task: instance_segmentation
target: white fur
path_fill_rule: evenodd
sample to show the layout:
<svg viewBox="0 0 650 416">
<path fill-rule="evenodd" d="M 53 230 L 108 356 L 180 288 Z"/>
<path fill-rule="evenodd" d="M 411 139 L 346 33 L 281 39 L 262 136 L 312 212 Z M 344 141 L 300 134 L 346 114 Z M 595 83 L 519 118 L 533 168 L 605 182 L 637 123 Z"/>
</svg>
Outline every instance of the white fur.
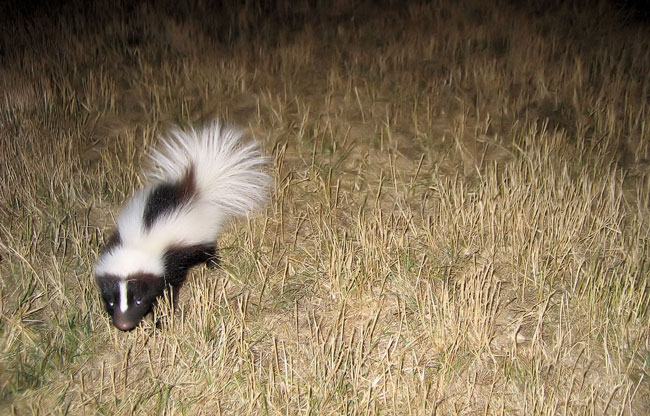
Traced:
<svg viewBox="0 0 650 416">
<path fill-rule="evenodd" d="M 104 275 L 109 275 L 119 277 L 124 279 L 131 275 L 138 273 L 147 273 L 157 275 L 162 275 L 164 271 L 164 266 L 162 260 L 163 251 L 156 248 L 145 252 L 148 247 L 144 246 L 145 241 L 135 242 L 125 241 L 123 244 L 101 255 L 95 267 L 95 273 L 97 276 Z"/>
<path fill-rule="evenodd" d="M 216 122 L 211 125 L 198 131 L 193 129 L 186 131 L 175 129 L 170 132 L 170 138 L 162 142 L 160 150 L 154 150 L 150 156 L 156 167 L 147 176 L 160 181 L 175 181 L 182 177 L 190 163 L 194 166 L 199 189 L 203 202 L 218 206 L 214 211 L 226 216 L 243 216 L 261 207 L 267 201 L 270 178 L 262 169 L 268 161 L 262 156 L 256 143 L 243 143 L 243 131 L 237 129 L 222 127 L 220 123 Z"/>
<path fill-rule="evenodd" d="M 142 272 L 160 275 L 165 271 L 161 260 L 166 249 L 173 245 L 189 245 L 214 243 L 223 227 L 230 218 L 244 216 L 262 207 L 267 202 L 270 176 L 262 170 L 267 163 L 256 143 L 244 143 L 242 131 L 223 127 L 217 122 L 203 129 L 186 131 L 174 130 L 162 142 L 159 149 L 150 154 L 155 167 L 146 175 L 154 182 L 134 196 L 123 210 L 116 222 L 122 244 L 103 254 L 96 265 L 95 274 L 109 274 L 123 278 L 135 273 Z M 194 169 L 198 196 L 188 204 L 156 220 L 152 228 L 146 232 L 143 223 L 143 214 L 149 194 L 156 185 L 162 182 L 177 182 L 185 175 L 190 164 Z"/>
<path fill-rule="evenodd" d="M 122 279 L 119 283 L 120 303 L 120 309 L 123 313 L 127 311 L 128 307 L 127 294 L 127 281 Z"/>
</svg>

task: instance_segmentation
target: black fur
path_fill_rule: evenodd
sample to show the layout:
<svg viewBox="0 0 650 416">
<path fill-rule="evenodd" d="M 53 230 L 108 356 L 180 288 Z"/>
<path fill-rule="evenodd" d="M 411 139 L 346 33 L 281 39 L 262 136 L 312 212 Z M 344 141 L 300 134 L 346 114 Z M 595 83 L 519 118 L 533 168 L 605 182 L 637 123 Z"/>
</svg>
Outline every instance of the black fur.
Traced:
<svg viewBox="0 0 650 416">
<path fill-rule="evenodd" d="M 165 279 L 166 283 L 172 286 L 180 286 L 184 281 L 190 268 L 201 263 L 206 263 L 210 260 L 216 257 L 216 251 L 214 243 L 204 245 L 180 246 L 170 247 L 163 256 L 165 268 Z"/>
<path fill-rule="evenodd" d="M 114 325 L 121 330 L 127 331 L 135 328 L 145 315 L 151 312 L 158 299 L 164 294 L 165 285 L 163 280 L 156 276 L 149 274 L 139 274 L 131 276 L 127 282 L 127 300 L 128 308 L 124 313 L 120 309 L 120 302 L 119 285 L 120 279 L 114 276 L 104 276 L 98 279 L 99 284 L 107 313 L 112 317 Z"/>
<path fill-rule="evenodd" d="M 100 288 L 101 294 L 105 304 L 105 308 L 108 314 L 112 316 L 114 311 L 116 307 L 119 307 L 119 290 L 118 288 L 119 278 L 111 276 L 104 276 L 96 278 Z"/>
<path fill-rule="evenodd" d="M 164 215 L 189 202 L 196 193 L 196 186 L 194 169 L 190 167 L 183 178 L 179 181 L 175 183 L 162 183 L 152 190 L 149 196 L 143 212 L 143 222 L 146 230 L 150 230 L 156 220 Z"/>
<path fill-rule="evenodd" d="M 214 244 L 203 244 L 205 245 L 182 246 L 170 247 L 163 256 L 165 273 L 162 277 L 147 273 L 134 274 L 127 277 L 127 309 L 124 313 L 120 309 L 119 276 L 98 276 L 98 281 L 107 312 L 112 318 L 115 326 L 121 330 L 126 331 L 134 329 L 147 314 L 152 311 L 159 298 L 163 296 L 166 289 L 170 289 L 175 300 L 179 291 L 187 276 L 188 272 L 193 266 L 203 263 L 209 263 L 218 261 Z M 116 237 L 119 241 L 119 234 L 115 233 Z"/>
</svg>

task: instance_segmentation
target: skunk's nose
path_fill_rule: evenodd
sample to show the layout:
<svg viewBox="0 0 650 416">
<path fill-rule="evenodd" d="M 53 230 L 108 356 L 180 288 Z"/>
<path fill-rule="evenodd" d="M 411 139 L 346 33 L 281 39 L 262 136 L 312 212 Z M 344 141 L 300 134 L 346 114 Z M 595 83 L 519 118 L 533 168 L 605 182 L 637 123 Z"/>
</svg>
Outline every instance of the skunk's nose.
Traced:
<svg viewBox="0 0 650 416">
<path fill-rule="evenodd" d="M 113 320 L 114 326 L 123 331 L 129 331 L 134 329 L 137 325 L 137 323 L 133 323 L 133 322 L 127 319 L 120 319 L 120 317 L 119 316 L 115 316 Z"/>
<path fill-rule="evenodd" d="M 123 331 L 130 331 L 134 329 L 135 327 L 135 325 L 131 325 L 130 323 L 126 322 L 116 322 L 114 323 L 117 328 Z"/>
</svg>

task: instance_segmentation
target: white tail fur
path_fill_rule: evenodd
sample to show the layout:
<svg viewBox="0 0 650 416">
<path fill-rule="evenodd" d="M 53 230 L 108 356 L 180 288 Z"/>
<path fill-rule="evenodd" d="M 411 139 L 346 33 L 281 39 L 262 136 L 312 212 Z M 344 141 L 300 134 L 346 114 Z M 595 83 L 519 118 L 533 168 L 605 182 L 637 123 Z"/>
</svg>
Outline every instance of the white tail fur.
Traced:
<svg viewBox="0 0 650 416">
<path fill-rule="evenodd" d="M 183 177 L 190 166 L 194 167 L 200 198 L 209 201 L 223 210 L 223 214 L 231 216 L 243 216 L 260 208 L 267 202 L 270 177 L 263 169 L 268 160 L 263 157 L 256 142 L 247 143 L 243 142 L 243 131 L 222 126 L 219 122 L 215 122 L 199 130 L 184 131 L 177 129 L 172 130 L 157 150 L 152 151 L 150 157 L 156 167 L 146 175 L 152 179 L 166 182 L 176 181 Z"/>
</svg>

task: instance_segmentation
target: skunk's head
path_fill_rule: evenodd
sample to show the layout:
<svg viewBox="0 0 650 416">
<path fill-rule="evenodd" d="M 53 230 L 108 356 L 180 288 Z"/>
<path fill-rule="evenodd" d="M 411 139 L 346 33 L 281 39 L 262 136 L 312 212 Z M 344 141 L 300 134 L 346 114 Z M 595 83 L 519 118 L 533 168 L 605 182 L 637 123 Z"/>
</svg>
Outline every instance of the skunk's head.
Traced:
<svg viewBox="0 0 650 416">
<path fill-rule="evenodd" d="M 95 274 L 107 312 L 111 317 L 115 326 L 119 329 L 125 331 L 132 330 L 138 325 L 145 315 L 151 312 L 158 298 L 162 296 L 166 287 L 164 276 L 164 268 L 159 257 L 137 247 L 123 245 L 120 234 L 117 230 L 101 254 L 95 268 Z"/>
<path fill-rule="evenodd" d="M 101 275 L 97 277 L 106 311 L 112 318 L 113 324 L 122 331 L 128 331 L 134 329 L 147 314 L 151 312 L 158 298 L 162 296 L 165 288 L 164 280 L 160 277 L 152 274 L 140 273 L 123 278 L 110 275 Z"/>
</svg>

